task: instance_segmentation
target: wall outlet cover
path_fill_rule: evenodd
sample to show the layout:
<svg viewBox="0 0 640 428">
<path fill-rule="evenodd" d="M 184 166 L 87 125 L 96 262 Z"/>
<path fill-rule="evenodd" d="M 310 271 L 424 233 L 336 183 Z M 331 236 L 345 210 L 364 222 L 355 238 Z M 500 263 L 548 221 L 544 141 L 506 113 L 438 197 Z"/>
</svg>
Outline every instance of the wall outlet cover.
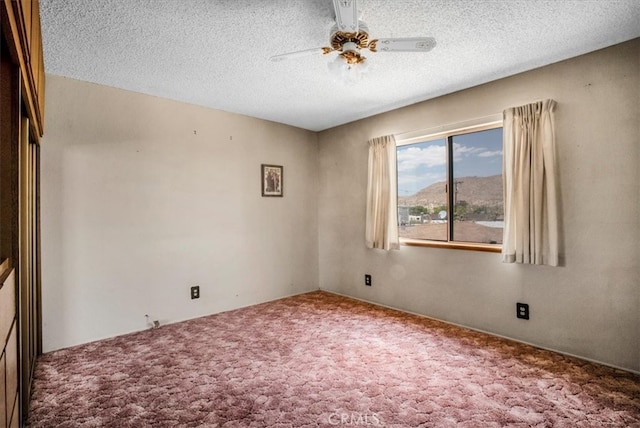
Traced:
<svg viewBox="0 0 640 428">
<path fill-rule="evenodd" d="M 192 286 L 190 290 L 191 299 L 198 299 L 200 296 L 200 291 L 199 286 Z"/>
<path fill-rule="evenodd" d="M 522 319 L 529 320 L 529 305 L 525 303 L 521 303 L 519 301 L 516 305 L 516 314 L 517 318 Z"/>
</svg>

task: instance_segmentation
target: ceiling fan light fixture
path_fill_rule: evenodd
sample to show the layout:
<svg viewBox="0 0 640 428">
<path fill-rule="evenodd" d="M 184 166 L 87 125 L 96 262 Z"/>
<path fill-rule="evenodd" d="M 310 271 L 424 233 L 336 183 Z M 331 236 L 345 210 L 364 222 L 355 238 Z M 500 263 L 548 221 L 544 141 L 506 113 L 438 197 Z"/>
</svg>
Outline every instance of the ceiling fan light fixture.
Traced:
<svg viewBox="0 0 640 428">
<path fill-rule="evenodd" d="M 314 54 L 322 54 L 327 55 L 333 52 L 337 52 L 337 56 L 328 65 L 331 74 L 342 82 L 353 83 L 360 79 L 368 67 L 368 60 L 360 53 L 364 48 L 372 52 L 428 52 L 436 46 L 436 40 L 432 37 L 392 38 L 369 39 L 369 30 L 365 22 L 358 19 L 358 0 L 332 0 L 334 8 L 336 20 L 330 31 L 329 46 L 288 53 L 270 57 L 270 61 L 278 61 L 306 56 Z"/>
<path fill-rule="evenodd" d="M 342 50 L 346 43 L 355 43 L 360 48 L 366 48 L 369 42 L 368 26 L 364 22 L 360 21 L 359 24 L 359 28 L 357 32 L 348 32 L 340 31 L 337 25 L 333 26 L 330 32 L 330 40 L 329 38 L 330 46 L 335 50 Z"/>
<path fill-rule="evenodd" d="M 339 55 L 348 65 L 354 66 L 362 63 L 367 59 L 360 54 L 359 48 L 357 44 L 353 42 L 346 42 L 342 47 L 342 51 Z"/>
<path fill-rule="evenodd" d="M 365 58 L 360 55 L 359 52 L 347 51 L 335 57 L 333 61 L 327 62 L 328 70 L 336 82 L 346 85 L 354 85 L 361 80 L 368 71 L 369 65 Z M 356 62 L 350 63 L 347 58 L 350 57 L 356 58 L 357 57 Z"/>
<path fill-rule="evenodd" d="M 347 51 L 342 53 L 338 55 L 338 57 L 343 59 L 348 65 L 353 66 L 359 66 L 359 65 L 364 63 L 366 59 L 367 58 L 363 56 L 357 51 Z"/>
</svg>

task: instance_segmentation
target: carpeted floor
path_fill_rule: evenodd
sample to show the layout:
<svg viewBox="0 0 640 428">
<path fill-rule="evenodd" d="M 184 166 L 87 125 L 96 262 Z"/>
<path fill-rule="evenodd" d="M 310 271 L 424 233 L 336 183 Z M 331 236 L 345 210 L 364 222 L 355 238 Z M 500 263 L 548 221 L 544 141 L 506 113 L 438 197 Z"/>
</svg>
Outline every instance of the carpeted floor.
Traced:
<svg viewBox="0 0 640 428">
<path fill-rule="evenodd" d="M 621 427 L 640 426 L 640 376 L 594 364 L 423 318 L 379 307 L 323 292 L 315 292 L 45 354 L 37 361 L 29 421 L 30 427 L 315 427 L 348 426 L 421 427 Z"/>
</svg>

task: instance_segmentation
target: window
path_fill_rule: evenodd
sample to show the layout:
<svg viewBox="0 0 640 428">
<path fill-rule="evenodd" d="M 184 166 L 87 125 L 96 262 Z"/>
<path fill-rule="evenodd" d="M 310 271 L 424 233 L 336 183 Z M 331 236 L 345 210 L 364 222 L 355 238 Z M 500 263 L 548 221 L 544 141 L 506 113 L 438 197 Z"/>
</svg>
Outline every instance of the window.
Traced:
<svg viewBox="0 0 640 428">
<path fill-rule="evenodd" d="M 447 133 L 440 133 L 399 141 L 397 149 L 398 191 L 398 218 L 400 239 L 419 240 L 474 244 L 502 244 L 504 212 L 502 176 L 502 131 L 501 122 Z"/>
</svg>

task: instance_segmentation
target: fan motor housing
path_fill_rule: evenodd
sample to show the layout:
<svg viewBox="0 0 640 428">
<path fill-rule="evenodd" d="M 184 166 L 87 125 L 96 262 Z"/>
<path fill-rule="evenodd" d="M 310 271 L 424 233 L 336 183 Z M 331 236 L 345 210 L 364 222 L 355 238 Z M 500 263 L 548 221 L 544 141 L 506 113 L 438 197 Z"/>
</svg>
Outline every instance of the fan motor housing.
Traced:
<svg viewBox="0 0 640 428">
<path fill-rule="evenodd" d="M 345 44 L 350 42 L 355 44 L 360 49 L 367 48 L 369 41 L 368 27 L 360 20 L 358 32 L 346 32 L 338 31 L 337 25 L 332 28 L 330 40 L 331 47 L 335 50 L 342 51 Z"/>
</svg>

